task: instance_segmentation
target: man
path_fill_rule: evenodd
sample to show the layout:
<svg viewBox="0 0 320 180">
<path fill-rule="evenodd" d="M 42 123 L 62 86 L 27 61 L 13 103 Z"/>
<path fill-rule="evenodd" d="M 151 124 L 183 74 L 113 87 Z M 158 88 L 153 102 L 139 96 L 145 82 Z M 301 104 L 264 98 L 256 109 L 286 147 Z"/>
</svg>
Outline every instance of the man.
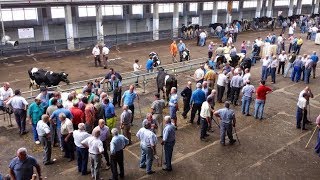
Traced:
<svg viewBox="0 0 320 180">
<path fill-rule="evenodd" d="M 102 52 L 104 64 L 104 69 L 108 69 L 107 68 L 108 55 L 110 51 L 108 47 L 104 44 L 103 45 Z"/>
<path fill-rule="evenodd" d="M 266 56 L 262 61 L 262 67 L 261 80 L 262 80 L 266 81 L 269 73 L 269 71 L 271 64 L 271 58 L 268 56 Z"/>
<path fill-rule="evenodd" d="M 105 119 L 105 113 L 102 101 L 100 101 L 100 99 L 97 95 L 94 99 L 94 102 L 95 116 L 94 126 L 95 128 L 98 124 L 98 120 L 101 119 Z"/>
<path fill-rule="evenodd" d="M 88 100 L 88 101 L 90 104 L 93 103 L 95 102 L 93 101 L 95 97 L 95 95 L 96 94 L 92 93 L 92 89 L 87 89 L 85 92 L 85 96 Z"/>
<path fill-rule="evenodd" d="M 14 91 L 15 96 L 9 99 L 6 103 L 6 105 L 10 105 L 12 106 L 16 121 L 19 128 L 19 134 L 22 135 L 23 135 L 29 132 L 27 131 L 26 130 L 26 112 L 28 104 L 28 103 L 25 98 L 22 97 L 19 89 L 18 89 Z"/>
<path fill-rule="evenodd" d="M 320 158 L 320 114 L 316 119 L 316 123 L 318 130 L 317 143 L 316 141 L 315 151 L 319 156 Z"/>
<path fill-rule="evenodd" d="M 303 46 L 303 41 L 301 37 L 299 37 L 296 44 L 298 44 L 296 46 L 296 50 L 294 51 L 298 54 L 296 55 L 299 55 L 302 44 Z"/>
<path fill-rule="evenodd" d="M 193 123 L 196 114 L 197 112 L 198 116 L 197 124 L 200 125 L 200 116 L 201 106 L 202 104 L 205 100 L 206 95 L 205 95 L 204 91 L 202 91 L 201 87 L 202 87 L 201 83 L 197 83 L 196 86 L 197 89 L 194 91 L 192 93 L 190 101 L 191 113 L 191 118 L 189 122 L 189 123 Z"/>
<path fill-rule="evenodd" d="M 166 167 L 162 169 L 165 171 L 172 171 L 172 165 L 171 165 L 173 150 L 175 143 L 175 138 L 176 140 L 175 133 L 175 127 L 172 125 L 170 116 L 165 116 L 164 119 L 165 123 L 165 127 L 163 130 L 163 136 L 162 140 L 161 145 L 165 146 L 164 147 Z"/>
<path fill-rule="evenodd" d="M 204 81 L 206 81 L 207 82 L 209 87 L 211 88 L 209 89 L 214 89 L 215 82 L 217 78 L 217 74 L 216 73 L 213 69 L 213 66 L 209 66 L 209 68 L 204 77 Z"/>
<path fill-rule="evenodd" d="M 251 75 L 250 70 L 251 69 L 247 68 L 244 70 L 245 72 L 242 78 L 243 80 L 243 84 L 247 84 L 245 83 L 249 80 L 250 82 L 251 78 Z"/>
<path fill-rule="evenodd" d="M 316 67 L 319 59 L 315 51 L 314 50 L 310 58 L 312 59 L 313 63 L 312 69 L 313 73 L 313 79 L 315 79 L 316 75 Z"/>
<path fill-rule="evenodd" d="M 63 102 L 63 104 L 64 108 L 69 109 L 73 107 L 73 103 L 74 97 L 72 94 L 69 94 L 66 101 Z"/>
<path fill-rule="evenodd" d="M 37 131 L 36 129 L 38 121 L 41 120 L 41 117 L 44 113 L 44 109 L 41 105 L 41 99 L 37 97 L 36 97 L 34 102 L 30 105 L 27 112 L 28 120 L 32 126 L 33 136 L 36 145 L 40 144 L 40 143 Z"/>
<path fill-rule="evenodd" d="M 113 104 L 112 104 L 108 98 L 104 98 L 103 100 L 104 116 L 106 120 L 106 123 L 109 128 L 114 128 L 116 125 L 115 112 L 115 108 Z"/>
<path fill-rule="evenodd" d="M 263 118 L 263 113 L 266 99 L 266 95 L 272 92 L 272 91 L 269 87 L 265 86 L 265 81 L 261 80 L 260 82 L 260 86 L 257 88 L 256 93 L 255 107 L 254 114 L 254 118 L 257 119 L 259 118 L 261 121 Z"/>
<path fill-rule="evenodd" d="M 200 40 L 199 38 L 199 46 L 201 46 L 201 47 L 205 45 L 205 43 L 207 35 L 205 32 L 206 31 L 202 31 L 199 36 Z"/>
<path fill-rule="evenodd" d="M 217 101 L 220 103 L 222 103 L 222 99 L 225 91 L 225 86 L 227 85 L 228 81 L 227 75 L 226 77 L 227 72 L 228 71 L 224 70 L 218 75 L 217 84 Z"/>
<path fill-rule="evenodd" d="M 181 39 L 178 45 L 179 54 L 180 58 L 180 62 L 184 61 L 183 60 L 183 53 L 186 48 L 186 46 L 183 42 Z"/>
<path fill-rule="evenodd" d="M 85 121 L 84 118 L 84 113 L 80 108 L 79 110 L 78 104 L 80 103 L 74 103 L 72 108 L 70 108 L 70 111 L 73 117 L 72 121 L 74 129 L 77 130 L 78 128 L 79 123 L 83 123 Z"/>
<path fill-rule="evenodd" d="M 290 57 L 289 60 L 288 64 L 286 68 L 283 76 L 286 77 L 287 77 L 287 75 L 289 72 L 293 67 L 293 63 L 296 59 L 296 54 L 293 52 Z"/>
<path fill-rule="evenodd" d="M 91 165 L 91 175 L 92 179 L 97 180 L 101 179 L 100 178 L 100 172 L 102 160 L 102 155 L 104 151 L 103 144 L 101 140 L 99 138 L 100 134 L 100 130 L 96 129 L 92 132 L 92 136 L 89 137 L 82 141 L 81 143 L 84 147 L 89 148 L 89 157 Z"/>
<path fill-rule="evenodd" d="M 176 87 L 172 87 L 170 93 L 169 106 L 169 110 L 170 114 L 169 112 L 171 119 L 172 119 L 176 129 L 177 131 L 177 117 L 176 113 L 179 109 L 178 102 L 178 96 Z"/>
<path fill-rule="evenodd" d="M 307 110 L 306 112 L 307 106 L 307 101 L 309 98 L 308 94 L 307 93 L 303 93 L 302 97 L 299 97 L 297 104 L 296 119 L 296 127 L 297 129 L 301 129 L 301 120 L 302 122 L 302 130 L 308 130 L 305 127 L 305 125 L 307 121 L 307 114 L 306 116 Z"/>
<path fill-rule="evenodd" d="M 139 97 L 137 93 L 134 90 L 134 85 L 130 85 L 129 90 L 125 91 L 122 97 L 121 102 L 122 105 L 127 105 L 129 109 L 130 109 L 132 113 L 131 122 L 130 122 L 132 127 L 133 126 L 134 112 L 135 107 L 134 106 L 134 102 L 135 98 L 137 98 L 139 102 Z"/>
<path fill-rule="evenodd" d="M 42 120 L 39 121 L 36 128 L 38 136 L 43 147 L 44 151 L 43 161 L 44 165 L 49 165 L 54 163 L 54 161 L 51 161 L 52 146 L 51 145 L 51 137 L 50 128 L 48 125 L 49 121 L 49 117 L 47 114 L 43 114 L 41 118 Z"/>
<path fill-rule="evenodd" d="M 192 93 L 192 82 L 190 81 L 188 81 L 188 83 L 186 87 L 185 87 L 181 93 L 181 95 L 183 98 L 183 110 L 182 115 L 185 120 L 187 117 L 187 113 L 189 112 L 190 108 L 190 101 Z"/>
<path fill-rule="evenodd" d="M 13 91 L 10 87 L 10 86 L 9 82 L 6 82 L 2 85 L 4 86 L 0 88 L 0 110 L 5 111 L 6 111 L 6 109 L 5 105 L 9 100 L 9 99 L 13 97 Z"/>
<path fill-rule="evenodd" d="M 276 83 L 276 70 L 279 64 L 279 62 L 276 56 L 275 55 L 272 57 L 272 61 L 270 67 L 270 73 L 272 82 L 271 82 L 272 84 Z"/>
<path fill-rule="evenodd" d="M 146 117 L 147 118 L 142 121 L 142 126 L 143 128 L 145 123 L 146 124 L 147 122 L 151 124 L 151 126 L 150 130 L 155 134 L 157 134 L 157 131 L 159 126 L 158 122 L 154 119 L 153 118 L 151 113 L 147 113 Z"/>
<path fill-rule="evenodd" d="M 211 107 L 210 103 L 211 104 L 213 100 L 212 98 L 207 98 L 207 100 L 202 103 L 200 115 L 201 121 L 201 127 L 200 136 L 200 140 L 204 141 L 207 135 L 208 137 L 207 131 L 210 124 L 211 126 Z"/>
<path fill-rule="evenodd" d="M 129 140 L 124 136 L 120 134 L 119 133 L 117 128 L 113 128 L 111 131 L 113 137 L 110 143 L 110 154 L 111 152 L 110 158 L 111 160 L 112 180 L 117 180 L 119 175 L 121 179 L 122 178 L 124 177 L 124 160 L 123 149 L 129 144 Z M 119 164 L 120 174 L 118 174 L 117 166 Z"/>
<path fill-rule="evenodd" d="M 314 98 L 314 96 L 312 92 L 310 87 L 308 86 L 306 86 L 299 94 L 298 101 L 299 99 L 299 98 L 303 97 L 304 92 L 306 95 L 307 93 L 306 100 L 307 100 L 306 104 L 307 106 L 309 105 L 310 107 L 309 102 L 310 98 Z M 312 122 L 307 119 L 307 116 L 308 112 L 306 107 L 304 110 L 304 111 L 303 115 L 306 116 L 302 118 L 306 118 L 306 122 L 307 124 Z"/>
<path fill-rule="evenodd" d="M 90 137 L 90 133 L 89 135 L 85 130 L 85 124 L 83 123 L 79 123 L 78 126 L 78 130 L 73 131 L 73 133 L 74 143 L 76 147 L 77 158 L 78 172 L 81 172 L 81 175 L 86 175 L 88 174 L 87 170 L 88 158 L 88 149 L 84 147 L 81 143 L 84 140 L 89 137 Z"/>
<path fill-rule="evenodd" d="M 170 46 L 170 53 L 172 56 L 172 62 L 175 63 L 177 62 L 176 57 L 178 49 L 176 43 L 176 42 L 174 39 Z"/>
<path fill-rule="evenodd" d="M 60 113 L 59 116 L 59 117 L 61 121 L 61 138 L 62 146 L 64 150 L 65 154 L 64 156 L 65 158 L 69 158 L 68 162 L 70 162 L 74 160 L 74 145 L 73 134 L 74 128 L 73 130 L 73 125 L 70 119 L 68 119 L 64 113 Z"/>
<path fill-rule="evenodd" d="M 309 84 L 311 74 L 312 68 L 314 63 L 310 57 L 309 56 L 305 64 L 305 71 L 304 75 L 305 74 L 304 78 L 304 82 L 307 84 Z"/>
<path fill-rule="evenodd" d="M 133 72 L 135 75 L 139 75 L 141 70 L 142 66 L 137 63 L 139 63 L 139 59 L 136 59 L 134 64 L 133 65 L 133 71 L 135 72 Z M 139 87 L 138 81 L 139 77 L 140 76 L 137 76 L 137 78 L 135 82 L 135 86 L 138 87 Z"/>
<path fill-rule="evenodd" d="M 93 82 L 88 82 L 86 86 L 83 87 L 82 92 L 84 95 L 85 93 L 87 90 L 87 89 L 91 89 L 91 92 L 94 92 L 94 87 L 92 86 L 94 86 Z"/>
<path fill-rule="evenodd" d="M 49 94 L 47 90 L 48 89 L 44 87 L 40 87 L 40 93 L 36 98 L 40 99 L 41 103 L 41 105 L 44 109 L 45 110 L 51 105 L 50 102 L 49 98 Z M 58 92 L 59 98 L 59 99 L 61 98 L 61 94 L 59 93 Z M 61 102 L 62 104 L 62 101 Z"/>
<path fill-rule="evenodd" d="M 95 117 L 95 112 L 94 105 L 90 102 L 89 102 L 87 97 L 83 97 L 82 100 L 83 104 L 84 102 L 85 108 L 84 112 L 85 116 L 85 121 L 86 131 L 89 133 L 91 133 L 94 125 Z"/>
<path fill-rule="evenodd" d="M 145 122 L 144 127 L 140 128 L 136 135 L 137 137 L 140 141 L 141 154 L 140 165 L 139 167 L 144 169 L 145 167 L 146 169 L 146 173 L 148 174 L 152 174 L 156 172 L 154 171 L 152 171 L 152 164 L 155 153 L 156 155 L 156 150 L 157 138 L 155 134 L 149 129 L 151 129 L 151 125 L 149 122 Z"/>
<path fill-rule="evenodd" d="M 123 105 L 123 111 L 120 117 L 120 127 L 123 132 L 123 135 L 127 138 L 129 139 L 129 146 L 132 143 L 131 138 L 131 130 L 130 132 L 131 126 L 131 121 L 132 113 L 130 109 L 129 110 L 127 105 Z"/>
<path fill-rule="evenodd" d="M 160 95 L 161 94 L 157 93 L 154 95 L 155 99 L 152 104 L 151 106 L 151 110 L 152 118 L 153 119 L 159 124 L 161 132 L 160 131 L 160 135 L 162 135 L 163 125 L 163 110 L 165 107 L 165 101 L 162 99 L 160 99 Z"/>
<path fill-rule="evenodd" d="M 294 68 L 293 67 L 293 71 L 291 75 L 291 81 L 294 82 L 299 82 L 301 78 L 301 73 L 303 64 L 302 60 L 302 56 L 299 55 L 298 57 L 292 64 Z"/>
<path fill-rule="evenodd" d="M 120 107 L 121 94 L 120 93 L 122 88 L 122 84 L 120 80 L 118 78 L 117 79 L 115 75 L 112 75 L 110 80 L 109 81 L 111 85 L 113 92 L 113 105 L 115 106 L 117 103 L 119 106 Z"/>
<path fill-rule="evenodd" d="M 234 111 L 230 109 L 230 104 L 229 102 L 225 102 L 225 108 L 220 109 L 214 112 L 214 115 L 220 118 L 221 119 L 220 128 L 220 141 L 221 145 L 225 146 L 225 134 L 226 132 L 229 139 L 229 142 L 231 145 L 235 143 L 236 141 L 237 140 L 233 139 L 232 130 L 232 125 L 234 128 L 236 124 L 236 120 Z"/>
<path fill-rule="evenodd" d="M 249 113 L 251 101 L 252 101 L 252 96 L 254 92 L 255 94 L 255 89 L 253 85 L 250 84 L 250 80 L 247 80 L 246 85 L 243 87 L 242 92 L 243 93 L 242 100 L 242 107 L 241 105 L 242 114 L 246 115 L 247 116 L 252 116 Z"/>
<path fill-rule="evenodd" d="M 211 59 L 213 55 L 214 43 L 211 41 L 208 46 L 208 59 Z"/>
<path fill-rule="evenodd" d="M 154 66 L 153 67 L 153 63 L 154 65 L 152 57 L 150 57 L 146 62 L 146 66 L 145 67 L 148 73 L 152 73 L 153 71 Z"/>
<path fill-rule="evenodd" d="M 230 83 L 231 91 L 231 96 L 230 100 L 232 104 L 233 103 L 234 106 L 238 106 L 237 102 L 239 97 L 240 91 L 243 85 L 243 80 L 239 73 L 237 72 L 235 72 L 235 74 L 232 78 Z"/>
<path fill-rule="evenodd" d="M 205 72 L 204 67 L 204 65 L 202 64 L 201 63 L 200 68 L 197 69 L 194 74 L 194 78 L 196 82 L 197 83 L 201 83 L 202 84 L 205 73 L 204 70 Z"/>
<path fill-rule="evenodd" d="M 96 44 L 92 51 L 92 54 L 94 58 L 95 63 L 95 67 L 97 67 L 97 63 L 99 63 L 99 66 L 101 66 L 100 53 L 100 49 L 98 44 Z"/>
<path fill-rule="evenodd" d="M 287 56 L 285 51 L 281 51 L 283 52 L 278 56 L 279 62 L 278 70 L 277 74 L 280 74 L 280 70 L 281 68 L 281 72 L 283 73 L 281 73 L 283 76 L 284 72 L 285 64 L 287 60 Z"/>
<path fill-rule="evenodd" d="M 209 91 L 208 85 L 207 81 L 203 81 L 202 86 L 202 90 L 205 94 L 205 98 L 207 98 Z"/>
<path fill-rule="evenodd" d="M 38 174 L 38 176 L 39 180 L 42 180 L 41 171 L 40 165 L 38 164 L 36 159 L 33 157 L 27 154 L 27 149 L 23 147 L 17 150 L 17 157 L 13 158 L 9 164 L 10 174 L 11 179 L 16 180 L 28 180 L 32 179 L 33 174 L 33 167 L 35 167 Z"/>
<path fill-rule="evenodd" d="M 100 137 L 99 137 L 103 144 L 103 148 L 104 150 L 103 154 L 105 158 L 106 162 L 106 170 L 109 170 L 110 168 L 110 164 L 111 166 L 108 153 L 107 148 L 108 148 L 107 144 L 109 139 L 110 139 L 110 132 L 109 127 L 105 125 L 105 123 L 104 119 L 100 119 L 97 127 L 95 127 L 93 131 L 95 130 L 99 130 L 100 132 Z"/>
<path fill-rule="evenodd" d="M 122 82 L 122 76 L 112 68 L 110 68 L 108 73 L 106 75 L 104 79 L 100 81 L 101 85 L 104 81 L 110 82 L 108 81 L 110 80 L 112 75 L 115 75 L 117 78 L 118 79 Z M 121 92 L 120 93 L 121 95 Z"/>
</svg>

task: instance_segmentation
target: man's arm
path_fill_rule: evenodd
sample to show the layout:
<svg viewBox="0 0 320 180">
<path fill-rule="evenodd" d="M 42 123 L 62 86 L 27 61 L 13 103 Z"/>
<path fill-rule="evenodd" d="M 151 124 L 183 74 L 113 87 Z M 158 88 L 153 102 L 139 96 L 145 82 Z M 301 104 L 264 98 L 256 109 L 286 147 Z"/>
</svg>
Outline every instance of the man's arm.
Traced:
<svg viewBox="0 0 320 180">
<path fill-rule="evenodd" d="M 9 168 L 9 173 L 11 180 L 16 180 L 16 179 L 13 169 Z"/>
<path fill-rule="evenodd" d="M 40 180 L 42 179 L 41 172 L 41 168 L 39 164 L 37 164 L 35 165 L 36 169 L 36 170 L 38 174 Z"/>
</svg>

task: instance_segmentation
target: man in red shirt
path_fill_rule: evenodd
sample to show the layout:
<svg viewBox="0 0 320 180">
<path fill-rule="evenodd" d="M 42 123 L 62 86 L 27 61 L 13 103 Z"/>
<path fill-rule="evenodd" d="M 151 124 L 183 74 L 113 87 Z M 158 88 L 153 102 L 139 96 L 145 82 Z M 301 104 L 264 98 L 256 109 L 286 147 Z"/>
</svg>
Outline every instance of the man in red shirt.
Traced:
<svg viewBox="0 0 320 180">
<path fill-rule="evenodd" d="M 78 124 L 80 123 L 84 123 L 84 113 L 80 108 L 79 110 L 78 103 L 74 103 L 72 108 L 70 108 L 70 111 L 73 116 L 72 122 L 73 124 L 74 130 L 77 130 L 78 128 Z"/>
<path fill-rule="evenodd" d="M 255 107 L 254 114 L 255 119 L 258 119 L 262 120 L 263 116 L 264 107 L 266 99 L 266 95 L 271 92 L 272 92 L 272 89 L 268 88 L 270 87 L 265 86 L 265 81 L 263 80 L 260 81 L 260 86 L 257 88 L 256 93 Z"/>
</svg>

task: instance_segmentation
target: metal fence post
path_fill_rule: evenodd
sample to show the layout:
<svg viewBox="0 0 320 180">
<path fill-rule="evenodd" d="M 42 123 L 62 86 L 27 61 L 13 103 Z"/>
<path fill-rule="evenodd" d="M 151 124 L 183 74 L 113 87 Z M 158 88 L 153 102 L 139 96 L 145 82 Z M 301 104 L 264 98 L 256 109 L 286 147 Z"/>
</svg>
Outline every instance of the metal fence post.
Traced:
<svg viewBox="0 0 320 180">
<path fill-rule="evenodd" d="M 145 75 L 143 75 L 143 93 L 145 93 L 146 83 L 147 83 L 146 80 Z"/>
<path fill-rule="evenodd" d="M 28 55 L 30 55 L 31 54 L 30 49 L 30 45 L 28 43 Z"/>
</svg>

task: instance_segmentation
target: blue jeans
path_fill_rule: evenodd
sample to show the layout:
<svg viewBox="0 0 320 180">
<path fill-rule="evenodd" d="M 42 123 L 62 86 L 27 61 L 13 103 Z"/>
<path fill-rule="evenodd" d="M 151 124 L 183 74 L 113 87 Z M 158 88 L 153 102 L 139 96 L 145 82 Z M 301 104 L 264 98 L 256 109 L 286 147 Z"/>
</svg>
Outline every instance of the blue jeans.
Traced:
<svg viewBox="0 0 320 180">
<path fill-rule="evenodd" d="M 245 114 L 249 114 L 249 111 L 252 98 L 251 97 L 243 96 L 242 97 L 242 107 L 241 105 L 242 113 Z"/>
<path fill-rule="evenodd" d="M 254 117 L 257 118 L 262 119 L 263 115 L 264 108 L 265 102 L 265 100 L 262 100 L 256 99 L 255 104 Z"/>
<path fill-rule="evenodd" d="M 85 148 L 76 147 L 77 159 L 78 168 L 78 172 L 80 172 L 83 174 L 81 175 L 86 175 L 87 171 L 88 157 L 88 150 L 89 149 Z"/>
<path fill-rule="evenodd" d="M 208 123 L 206 119 L 207 118 L 202 118 L 201 116 L 201 127 L 200 138 L 205 138 L 206 133 L 208 128 Z"/>
<path fill-rule="evenodd" d="M 300 82 L 299 81 L 301 78 L 301 67 L 297 66 L 294 66 L 294 68 L 291 76 L 291 80 L 296 82 Z"/>
<path fill-rule="evenodd" d="M 220 143 L 224 144 L 225 142 L 225 133 L 227 133 L 227 135 L 230 141 L 234 140 L 233 139 L 232 130 L 232 125 L 231 123 L 227 123 L 221 122 L 220 127 Z"/>
<path fill-rule="evenodd" d="M 145 167 L 146 165 L 146 172 L 148 173 L 152 171 L 153 154 L 153 152 L 152 148 L 141 145 L 140 144 L 141 150 L 141 154 L 140 167 Z"/>
<path fill-rule="evenodd" d="M 293 66 L 292 63 L 288 62 L 288 64 L 286 68 L 284 73 L 284 77 L 287 77 L 287 75 L 289 72 L 293 67 L 291 66 Z"/>
<path fill-rule="evenodd" d="M 171 160 L 172 162 L 172 154 L 175 143 L 175 141 L 171 142 L 165 142 L 164 147 L 165 154 L 165 158 L 166 168 L 168 169 L 172 169 Z"/>
<path fill-rule="evenodd" d="M 307 121 L 307 111 L 302 109 L 298 107 L 297 106 L 296 117 L 296 127 L 300 129 L 301 127 L 301 120 L 302 122 L 302 127 L 304 130 L 305 126 L 305 125 Z"/>
<path fill-rule="evenodd" d="M 37 125 L 37 124 L 32 123 L 32 129 L 34 141 L 39 141 L 39 139 L 38 134 L 36 129 Z"/>
<path fill-rule="evenodd" d="M 262 73 L 261 78 L 262 80 L 266 80 L 268 75 L 268 70 L 267 66 L 262 66 Z"/>
<path fill-rule="evenodd" d="M 205 38 L 200 38 L 199 42 L 200 40 L 199 44 L 200 46 L 204 46 L 205 40 Z"/>
<path fill-rule="evenodd" d="M 320 156 L 320 130 L 318 130 L 318 133 L 317 140 L 315 148 L 315 152 Z"/>
<path fill-rule="evenodd" d="M 304 83 L 305 82 L 307 84 L 309 84 L 309 82 L 311 74 L 311 69 L 305 69 Z"/>
<path fill-rule="evenodd" d="M 271 68 L 271 74 L 270 72 L 271 76 L 272 82 L 275 83 L 276 77 L 276 68 Z"/>
</svg>

